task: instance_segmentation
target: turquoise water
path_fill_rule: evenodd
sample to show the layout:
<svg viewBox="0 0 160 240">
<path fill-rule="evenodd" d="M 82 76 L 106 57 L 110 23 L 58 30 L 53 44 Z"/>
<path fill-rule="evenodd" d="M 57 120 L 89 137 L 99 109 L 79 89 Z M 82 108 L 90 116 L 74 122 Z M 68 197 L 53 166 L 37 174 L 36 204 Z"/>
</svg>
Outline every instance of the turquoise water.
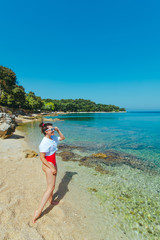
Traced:
<svg viewBox="0 0 160 240">
<path fill-rule="evenodd" d="M 58 118 L 62 121 L 53 122 L 53 126 L 58 126 L 64 134 L 66 138 L 63 142 L 68 146 L 72 146 L 67 151 L 71 151 L 82 156 L 87 156 L 93 153 L 101 153 L 112 152 L 127 156 L 126 163 L 117 161 L 114 165 L 99 159 L 89 168 L 85 170 L 85 174 L 81 180 L 77 182 L 77 187 L 79 183 L 87 191 L 97 199 L 96 204 L 95 218 L 100 205 L 104 209 L 104 213 L 109 210 L 112 215 L 117 221 L 116 227 L 123 231 L 129 240 L 141 239 L 156 240 L 160 240 L 160 170 L 160 112 L 129 112 L 127 113 L 96 113 L 59 115 L 58 117 L 47 117 L 45 121 L 51 121 L 55 118 Z M 39 122 L 34 122 L 25 124 L 24 129 L 31 147 L 38 151 L 38 146 L 43 136 L 38 127 Z M 84 167 L 75 162 L 65 162 L 68 169 L 78 169 L 84 173 Z M 106 230 L 105 222 L 107 213 L 101 217 L 101 222 L 96 224 L 101 225 L 102 232 Z M 102 168 L 106 170 L 105 174 L 96 170 L 95 164 L 100 164 Z M 65 151 L 62 146 L 58 152 Z M 73 146 L 80 147 L 86 147 L 82 149 L 80 148 L 72 148 Z M 127 159 L 131 159 L 131 162 L 127 162 Z M 113 157 L 112 161 L 115 163 Z"/>
<path fill-rule="evenodd" d="M 64 133 L 66 137 L 65 143 L 80 146 L 85 146 L 91 149 L 95 152 L 103 152 L 106 150 L 111 149 L 119 151 L 124 153 L 128 153 L 141 158 L 142 160 L 147 161 L 153 162 L 157 167 L 160 167 L 160 112 L 149 112 L 143 113 L 102 113 L 74 114 L 70 114 L 58 116 L 58 118 L 65 121 L 60 122 L 56 122 L 56 124 Z"/>
</svg>

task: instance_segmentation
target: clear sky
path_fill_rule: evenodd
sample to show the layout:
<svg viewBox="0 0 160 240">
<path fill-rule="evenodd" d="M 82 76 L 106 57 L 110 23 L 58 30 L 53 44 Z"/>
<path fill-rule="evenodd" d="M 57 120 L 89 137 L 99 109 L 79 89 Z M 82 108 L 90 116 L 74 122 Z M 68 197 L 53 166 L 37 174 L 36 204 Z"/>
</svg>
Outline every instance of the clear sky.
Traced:
<svg viewBox="0 0 160 240">
<path fill-rule="evenodd" d="M 42 0 L 12 1 L 6 0 L 1 2 L 0 25 L 0 65 L 10 68 L 16 73 L 19 83 L 24 87 L 26 92 L 33 91 L 38 96 L 45 98 L 59 99 L 72 98 L 72 99 L 79 98 L 89 99 L 98 103 L 113 104 L 130 109 L 160 109 L 160 1 L 149 0 L 102 0 L 97 1 L 85 0 L 78 1 L 72 0 L 62 0 L 56 1 L 52 0 L 40 1 Z"/>
</svg>

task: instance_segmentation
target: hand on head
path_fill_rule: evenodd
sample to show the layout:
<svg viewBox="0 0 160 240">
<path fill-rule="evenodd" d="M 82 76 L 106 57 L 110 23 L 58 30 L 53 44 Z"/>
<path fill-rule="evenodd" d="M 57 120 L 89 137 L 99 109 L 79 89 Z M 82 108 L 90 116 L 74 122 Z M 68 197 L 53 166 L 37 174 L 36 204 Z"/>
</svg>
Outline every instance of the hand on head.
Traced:
<svg viewBox="0 0 160 240">
<path fill-rule="evenodd" d="M 59 131 L 59 128 L 58 127 L 54 127 L 55 131 Z"/>
</svg>

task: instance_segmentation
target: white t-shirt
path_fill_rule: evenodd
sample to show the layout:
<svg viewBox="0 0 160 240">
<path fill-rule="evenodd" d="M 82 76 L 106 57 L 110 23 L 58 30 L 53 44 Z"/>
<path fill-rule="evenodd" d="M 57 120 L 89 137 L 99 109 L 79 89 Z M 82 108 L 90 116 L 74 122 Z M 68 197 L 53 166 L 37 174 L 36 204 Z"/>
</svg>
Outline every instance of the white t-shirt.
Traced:
<svg viewBox="0 0 160 240">
<path fill-rule="evenodd" d="M 44 152 L 46 153 L 45 156 L 49 156 L 53 154 L 58 150 L 57 146 L 59 142 L 60 139 L 61 138 L 54 135 L 50 137 L 52 138 L 52 140 L 46 137 L 43 138 L 39 146 L 39 150 L 40 152 Z"/>
</svg>

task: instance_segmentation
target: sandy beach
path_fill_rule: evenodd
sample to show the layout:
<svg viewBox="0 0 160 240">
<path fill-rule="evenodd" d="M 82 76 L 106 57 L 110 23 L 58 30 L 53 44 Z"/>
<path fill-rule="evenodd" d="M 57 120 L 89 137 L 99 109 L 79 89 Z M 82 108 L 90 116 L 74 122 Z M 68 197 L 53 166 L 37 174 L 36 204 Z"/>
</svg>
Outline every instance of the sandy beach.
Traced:
<svg viewBox="0 0 160 240">
<path fill-rule="evenodd" d="M 0 212 L 1 230 L 0 239 L 25 240 L 33 239 L 34 240 L 63 240 L 89 240 L 93 239 L 100 240 L 114 240 L 127 239 L 124 233 L 121 232 L 116 226 L 116 220 L 110 214 L 106 215 L 106 229 L 101 229 L 101 217 L 103 213 L 103 208 L 96 209 L 94 206 L 96 200 L 94 194 L 87 192 L 83 185 L 88 169 L 85 167 L 77 168 L 77 162 L 71 165 L 67 162 L 63 162 L 58 157 L 58 172 L 55 195 L 60 201 L 58 205 L 54 206 L 47 204 L 41 216 L 34 225 L 32 219 L 35 208 L 37 207 L 46 188 L 46 182 L 45 175 L 41 168 L 41 163 L 39 156 L 34 158 L 25 158 L 24 150 L 28 149 L 28 147 L 22 132 L 16 131 L 12 137 L 4 140 L 0 139 L 1 165 L 1 174 L 0 191 L 1 195 L 0 202 Z M 94 169 L 90 169 L 90 174 L 93 174 Z"/>
</svg>

